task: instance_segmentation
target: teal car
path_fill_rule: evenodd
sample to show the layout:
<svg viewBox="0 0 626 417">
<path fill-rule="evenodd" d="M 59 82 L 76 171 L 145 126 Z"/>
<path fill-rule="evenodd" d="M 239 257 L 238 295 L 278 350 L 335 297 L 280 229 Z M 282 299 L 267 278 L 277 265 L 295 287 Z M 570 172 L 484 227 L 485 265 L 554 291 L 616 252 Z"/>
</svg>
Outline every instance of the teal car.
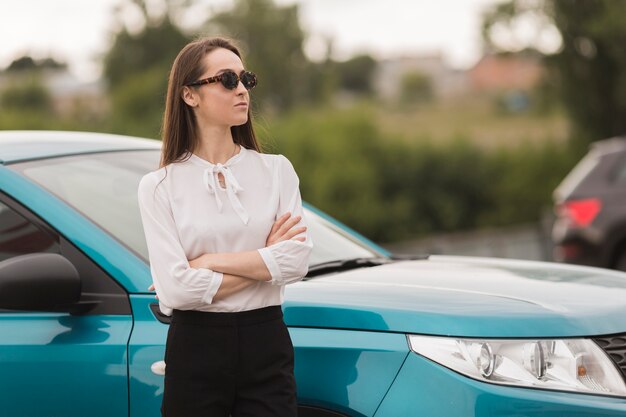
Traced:
<svg viewBox="0 0 626 417">
<path fill-rule="evenodd" d="M 307 278 L 286 288 L 283 310 L 296 351 L 296 371 L 300 417 L 507 416 L 626 416 L 626 273 L 601 269 L 548 263 L 479 258 L 434 256 L 401 260 L 313 207 L 305 207 L 314 246 Z M 94 133 L 0 131 L 0 417 L 158 416 L 166 367 L 163 360 L 168 318 L 160 314 L 153 292 L 148 291 L 151 281 L 146 245 L 137 204 L 137 187 L 141 176 L 159 166 L 160 141 Z"/>
</svg>

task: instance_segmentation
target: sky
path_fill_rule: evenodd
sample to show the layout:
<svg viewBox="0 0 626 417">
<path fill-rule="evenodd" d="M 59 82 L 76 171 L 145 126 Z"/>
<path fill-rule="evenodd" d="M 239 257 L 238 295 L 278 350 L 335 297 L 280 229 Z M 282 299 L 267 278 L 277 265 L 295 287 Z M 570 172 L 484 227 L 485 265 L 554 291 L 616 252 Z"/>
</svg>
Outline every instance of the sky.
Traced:
<svg viewBox="0 0 626 417">
<path fill-rule="evenodd" d="M 455 69 L 469 68 L 481 57 L 482 45 L 480 35 L 481 16 L 483 11 L 503 0 L 275 0 L 280 4 L 299 4 L 301 24 L 308 36 L 304 51 L 313 59 L 319 58 L 327 37 L 333 37 L 333 58 L 346 59 L 358 53 L 370 53 L 380 59 L 404 56 L 440 53 L 445 62 Z M 69 63 L 71 72 L 83 81 L 93 81 L 101 75 L 99 59 L 111 44 L 114 27 L 113 8 L 124 0 L 0 0 L 0 69 L 5 68 L 14 59 L 28 53 L 36 58 L 51 57 Z M 210 15 L 212 10 L 228 7 L 232 0 L 197 0 L 197 4 L 188 16 L 191 25 Z"/>
</svg>

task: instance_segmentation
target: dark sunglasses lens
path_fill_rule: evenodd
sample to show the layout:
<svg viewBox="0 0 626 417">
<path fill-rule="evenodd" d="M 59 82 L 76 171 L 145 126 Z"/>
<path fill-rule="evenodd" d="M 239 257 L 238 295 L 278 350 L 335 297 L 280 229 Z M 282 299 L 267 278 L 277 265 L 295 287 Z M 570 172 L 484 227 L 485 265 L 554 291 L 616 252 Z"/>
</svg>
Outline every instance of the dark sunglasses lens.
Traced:
<svg viewBox="0 0 626 417">
<path fill-rule="evenodd" d="M 256 75 L 251 72 L 248 71 L 244 71 L 241 75 L 241 80 L 244 86 L 247 90 L 251 90 L 253 88 L 257 85 L 257 80 Z"/>
<path fill-rule="evenodd" d="M 224 87 L 231 90 L 236 88 L 239 82 L 238 77 L 236 73 L 231 71 L 227 71 L 221 74 L 221 82 Z"/>
</svg>

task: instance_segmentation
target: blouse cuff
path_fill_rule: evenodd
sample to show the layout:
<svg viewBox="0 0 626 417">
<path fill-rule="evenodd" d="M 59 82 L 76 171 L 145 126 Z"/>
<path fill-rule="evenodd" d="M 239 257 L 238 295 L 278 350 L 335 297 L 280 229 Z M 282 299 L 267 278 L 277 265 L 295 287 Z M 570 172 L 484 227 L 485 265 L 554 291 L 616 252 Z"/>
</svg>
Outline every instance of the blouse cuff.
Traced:
<svg viewBox="0 0 626 417">
<path fill-rule="evenodd" d="M 208 288 L 207 289 L 202 298 L 202 301 L 207 304 L 211 304 L 214 296 L 218 291 L 223 279 L 223 273 L 214 271 L 211 271 L 211 276 Z"/>
<path fill-rule="evenodd" d="M 282 275 L 280 268 L 276 260 L 269 247 L 259 248 L 258 250 L 264 262 L 270 273 L 271 277 L 271 283 L 275 284 L 281 281 Z"/>
</svg>

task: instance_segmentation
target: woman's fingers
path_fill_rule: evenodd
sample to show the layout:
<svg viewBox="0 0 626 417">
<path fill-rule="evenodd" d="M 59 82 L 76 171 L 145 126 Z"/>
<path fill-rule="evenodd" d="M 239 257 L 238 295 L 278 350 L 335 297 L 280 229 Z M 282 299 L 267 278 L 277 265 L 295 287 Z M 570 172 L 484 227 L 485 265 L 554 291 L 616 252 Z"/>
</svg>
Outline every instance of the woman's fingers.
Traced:
<svg viewBox="0 0 626 417">
<path fill-rule="evenodd" d="M 282 241 L 291 239 L 295 236 L 306 231 L 306 227 L 293 228 L 303 218 L 300 216 L 291 217 L 291 213 L 288 212 L 279 217 L 274 223 L 266 241 L 266 247 Z M 301 241 L 307 240 L 305 238 L 299 239 Z"/>
<path fill-rule="evenodd" d="M 291 215 L 291 213 L 287 212 L 281 216 L 276 220 L 272 226 L 270 233 L 270 235 L 276 232 L 287 220 Z"/>
<path fill-rule="evenodd" d="M 291 218 L 282 225 L 278 230 L 277 234 L 280 236 L 284 235 L 291 229 L 301 220 L 301 216 L 298 216 Z"/>
<path fill-rule="evenodd" d="M 294 228 L 285 233 L 282 237 L 281 235 L 281 240 L 288 240 L 292 238 L 297 235 L 306 231 L 306 227 L 297 227 L 299 228 Z"/>
<path fill-rule="evenodd" d="M 155 289 L 155 288 L 154 284 L 151 284 L 148 288 L 149 291 L 154 291 Z M 155 295 L 155 298 L 158 299 L 158 297 L 159 296 Z"/>
</svg>

